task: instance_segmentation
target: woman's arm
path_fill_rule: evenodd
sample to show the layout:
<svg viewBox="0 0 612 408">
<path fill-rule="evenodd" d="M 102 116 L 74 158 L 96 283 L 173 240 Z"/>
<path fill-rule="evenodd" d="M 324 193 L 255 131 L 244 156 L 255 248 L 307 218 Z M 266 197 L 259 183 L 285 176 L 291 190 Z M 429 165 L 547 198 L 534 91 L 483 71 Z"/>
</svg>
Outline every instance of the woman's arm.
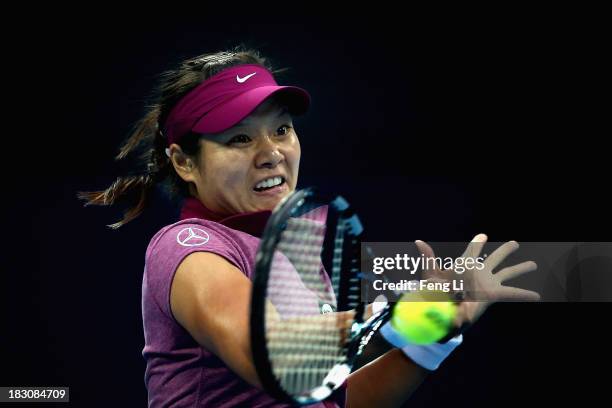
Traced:
<svg viewBox="0 0 612 408">
<path fill-rule="evenodd" d="M 405 402 L 424 380 L 429 372 L 412 361 L 399 349 L 392 349 L 375 360 L 355 371 L 348 377 L 347 392 L 347 408 L 374 407 L 398 407 Z"/>
<path fill-rule="evenodd" d="M 175 318 L 191 335 L 198 343 L 219 357 L 244 380 L 257 387 L 262 388 L 253 363 L 250 341 L 250 331 L 249 315 L 252 284 L 249 279 L 238 269 L 221 256 L 207 252 L 196 252 L 187 256 L 179 266 L 172 283 L 170 296 L 171 310 Z"/>
<path fill-rule="evenodd" d="M 250 329 L 249 314 L 252 285 L 250 280 L 238 269 L 221 256 L 207 252 L 195 252 L 186 257 L 179 266 L 172 283 L 170 297 L 171 309 L 175 318 L 191 335 L 200 344 L 221 358 L 230 368 L 251 385 L 262 388 L 254 366 L 250 341 Z M 371 406 L 397 406 L 407 399 L 418 386 L 428 372 L 414 363 L 399 350 L 395 349 L 390 351 L 351 374 L 348 380 L 348 403 L 350 407 Z"/>
</svg>

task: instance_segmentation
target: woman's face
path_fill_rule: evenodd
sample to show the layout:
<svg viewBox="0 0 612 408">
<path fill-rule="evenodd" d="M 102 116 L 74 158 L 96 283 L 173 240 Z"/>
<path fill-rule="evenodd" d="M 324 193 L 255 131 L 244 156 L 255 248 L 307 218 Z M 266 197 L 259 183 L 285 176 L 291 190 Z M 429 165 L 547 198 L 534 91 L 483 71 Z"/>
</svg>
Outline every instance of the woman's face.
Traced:
<svg viewBox="0 0 612 408">
<path fill-rule="evenodd" d="M 280 105 L 270 98 L 259 106 L 254 112 L 233 128 L 213 136 L 202 136 L 199 163 L 194 179 L 199 199 L 211 210 L 224 215 L 273 209 L 283 197 L 295 190 L 297 182 L 301 152 L 298 136 L 293 128 L 292 118 L 284 106 Z"/>
</svg>

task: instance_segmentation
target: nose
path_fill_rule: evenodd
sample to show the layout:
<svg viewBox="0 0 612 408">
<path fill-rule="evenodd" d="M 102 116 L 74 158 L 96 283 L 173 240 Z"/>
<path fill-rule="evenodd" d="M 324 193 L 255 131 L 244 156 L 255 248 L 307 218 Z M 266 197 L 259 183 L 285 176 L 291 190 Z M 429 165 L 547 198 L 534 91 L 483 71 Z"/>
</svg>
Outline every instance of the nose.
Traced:
<svg viewBox="0 0 612 408">
<path fill-rule="evenodd" d="M 255 166 L 258 168 L 274 168 L 284 160 L 284 156 L 280 149 L 280 145 L 269 136 L 259 138 L 258 149 L 255 158 Z"/>
</svg>

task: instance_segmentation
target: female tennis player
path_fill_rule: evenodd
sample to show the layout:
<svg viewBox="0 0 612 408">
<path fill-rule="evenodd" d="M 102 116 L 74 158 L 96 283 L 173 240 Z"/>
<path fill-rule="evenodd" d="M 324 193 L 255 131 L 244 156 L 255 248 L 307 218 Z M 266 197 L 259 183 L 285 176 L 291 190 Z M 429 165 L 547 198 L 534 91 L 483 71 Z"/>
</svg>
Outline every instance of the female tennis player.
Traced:
<svg viewBox="0 0 612 408">
<path fill-rule="evenodd" d="M 147 206 L 157 185 L 164 186 L 172 197 L 183 200 L 180 220 L 161 229 L 151 240 L 146 253 L 142 290 L 143 319 L 145 343 L 143 355 L 146 361 L 145 381 L 150 407 L 232 407 L 236 406 L 283 407 L 288 405 L 269 396 L 262 388 L 254 366 L 249 337 L 249 306 L 254 263 L 260 237 L 271 210 L 297 186 L 301 146 L 291 117 L 307 112 L 310 101 L 309 93 L 297 87 L 277 85 L 270 63 L 256 51 L 237 48 L 229 51 L 207 54 L 182 62 L 178 68 L 163 75 L 155 102 L 122 147 L 116 159 L 122 159 L 137 151 L 143 151 L 141 167 L 133 175 L 117 179 L 107 190 L 79 194 L 89 205 L 129 204 L 124 219 L 109 227 L 118 228 L 138 216 Z M 399 406 L 409 397 L 430 370 L 434 370 L 461 341 L 461 335 L 446 343 L 429 346 L 400 345 L 392 334 L 387 333 L 388 342 L 397 346 L 351 374 L 345 384 L 327 400 L 311 406 L 324 407 Z M 509 268 L 502 277 L 488 273 L 474 279 L 491 293 L 491 301 L 506 297 L 530 299 L 538 295 L 501 286 L 501 281 L 533 269 L 534 265 L 526 263 Z M 476 321 L 490 302 L 462 302 L 455 323 L 457 327 Z M 508 243 L 498 255 L 501 260 L 515 249 L 517 243 Z M 419 250 L 432 257 L 432 249 L 423 242 L 418 242 Z M 430 271 L 432 279 L 444 279 L 443 271 Z M 476 242 L 484 242 L 487 237 L 477 236 Z"/>
</svg>

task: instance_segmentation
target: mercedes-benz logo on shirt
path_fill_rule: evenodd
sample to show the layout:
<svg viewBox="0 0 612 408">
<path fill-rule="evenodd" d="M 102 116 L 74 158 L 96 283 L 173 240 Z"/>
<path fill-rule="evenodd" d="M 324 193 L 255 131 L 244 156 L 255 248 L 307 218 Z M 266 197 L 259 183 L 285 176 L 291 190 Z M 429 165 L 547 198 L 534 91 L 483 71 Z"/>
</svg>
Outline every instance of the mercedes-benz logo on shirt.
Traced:
<svg viewBox="0 0 612 408">
<path fill-rule="evenodd" d="M 201 229 L 192 227 L 188 227 L 183 229 L 178 233 L 176 238 L 178 243 L 183 246 L 189 247 L 202 245 L 208 242 L 210 237 L 208 233 Z"/>
</svg>

